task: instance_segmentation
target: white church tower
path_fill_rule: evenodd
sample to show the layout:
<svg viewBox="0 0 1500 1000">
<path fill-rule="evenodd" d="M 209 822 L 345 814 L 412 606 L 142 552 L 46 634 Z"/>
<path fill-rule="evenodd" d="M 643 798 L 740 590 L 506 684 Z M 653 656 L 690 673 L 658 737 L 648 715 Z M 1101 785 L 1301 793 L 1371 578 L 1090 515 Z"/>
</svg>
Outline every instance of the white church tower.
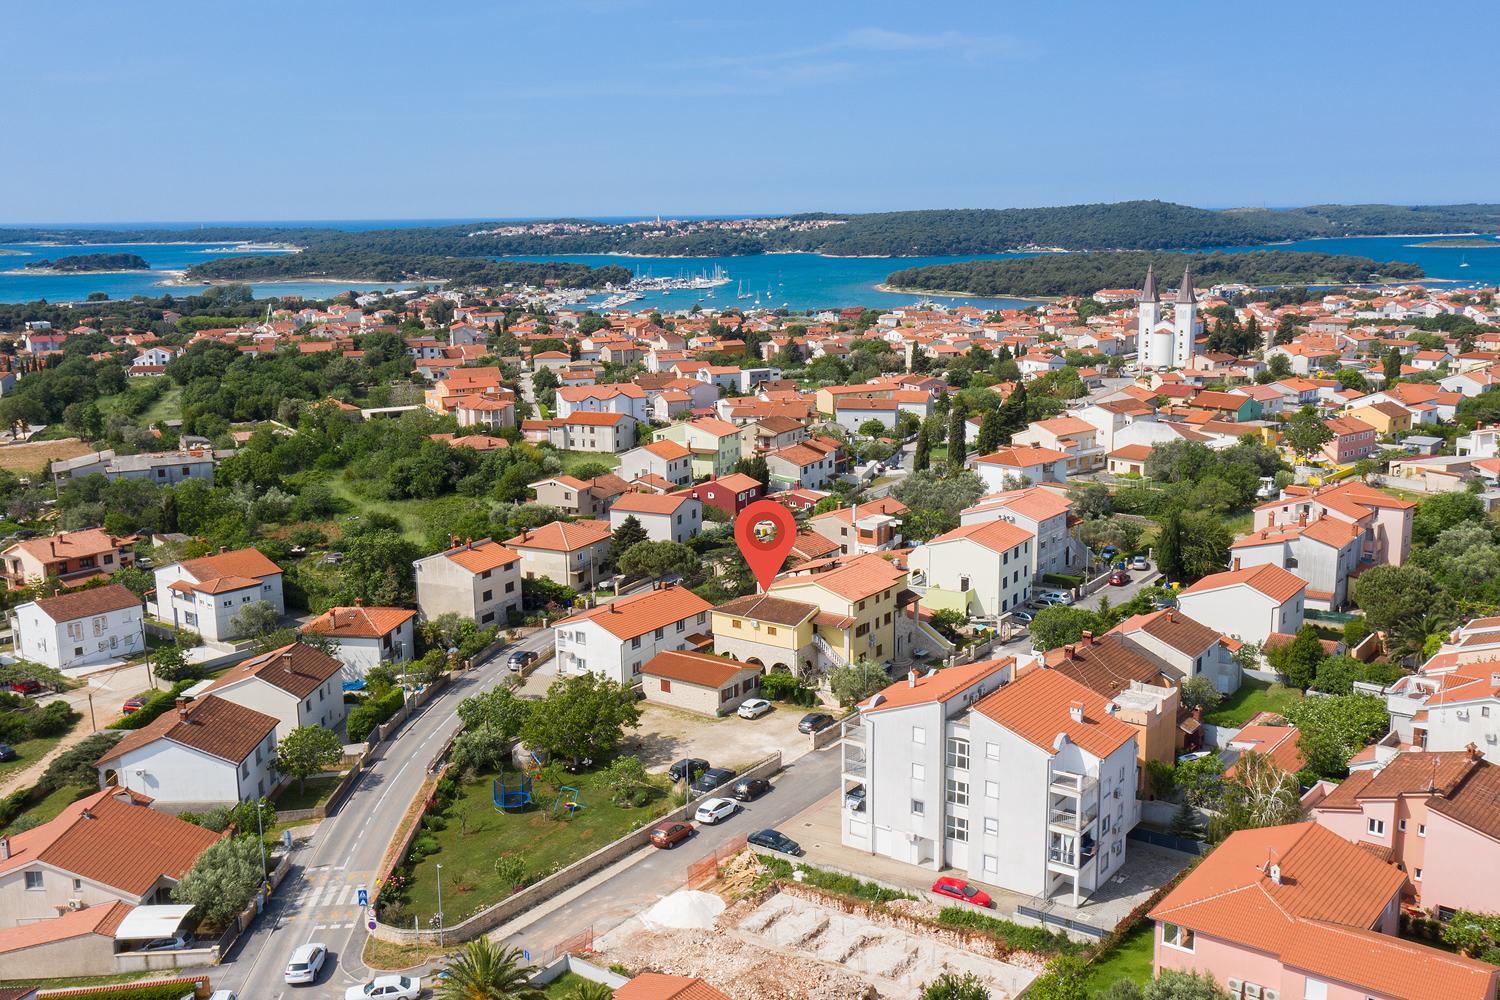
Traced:
<svg viewBox="0 0 1500 1000">
<path fill-rule="evenodd" d="M 1203 328 L 1197 316 L 1196 303 L 1190 268 L 1185 268 L 1174 306 L 1173 365 L 1179 368 L 1187 368 L 1196 352 L 1196 340 Z"/>
<path fill-rule="evenodd" d="M 1161 305 L 1152 267 L 1148 264 L 1148 270 L 1139 302 L 1138 331 L 1136 347 L 1139 365 L 1145 366 L 1150 352 L 1149 338 L 1160 319 Z"/>
</svg>

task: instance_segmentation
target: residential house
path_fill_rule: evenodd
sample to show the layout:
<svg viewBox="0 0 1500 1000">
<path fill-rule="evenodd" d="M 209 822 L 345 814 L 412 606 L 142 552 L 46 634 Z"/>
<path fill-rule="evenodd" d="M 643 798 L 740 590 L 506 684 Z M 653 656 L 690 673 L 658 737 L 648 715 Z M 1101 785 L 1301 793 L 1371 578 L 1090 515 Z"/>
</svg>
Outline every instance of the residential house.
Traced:
<svg viewBox="0 0 1500 1000">
<path fill-rule="evenodd" d="M 253 602 L 265 602 L 279 615 L 285 614 L 282 589 L 282 570 L 258 550 L 247 548 L 231 551 L 222 548 L 217 554 L 170 564 L 155 570 L 157 603 L 153 609 L 157 617 L 174 627 L 196 632 L 208 641 L 225 641 L 237 638 L 233 619 L 243 607 Z"/>
<path fill-rule="evenodd" d="M 1107 450 L 1098 442 L 1099 432 L 1094 424 L 1074 416 L 1062 416 L 1034 422 L 1028 428 L 1013 435 L 1012 446 L 1030 446 L 1062 452 L 1066 455 L 1065 464 L 1068 473 L 1073 474 L 1093 471 L 1102 467 Z M 1032 478 L 1033 482 L 1044 481 Z"/>
<path fill-rule="evenodd" d="M 70 480 L 100 473 L 111 481 L 121 479 L 146 480 L 162 485 L 174 485 L 191 479 L 212 483 L 215 465 L 215 454 L 206 447 L 172 452 L 148 453 L 121 456 L 110 450 L 94 452 L 68 459 L 52 461 L 51 470 L 55 485 L 60 486 Z"/>
<path fill-rule="evenodd" d="M 623 414 L 643 423 L 650 422 L 647 394 L 641 387 L 628 383 L 570 387 L 560 387 L 556 392 L 556 417 L 566 418 L 577 412 L 589 412 Z"/>
<path fill-rule="evenodd" d="M 628 481 L 655 475 L 676 486 L 685 486 L 691 483 L 693 478 L 693 453 L 684 445 L 668 440 L 658 440 L 629 450 L 621 455 L 617 474 Z"/>
<path fill-rule="evenodd" d="M 141 598 L 122 585 L 110 584 L 38 599 L 18 606 L 12 613 L 15 652 L 19 657 L 59 670 L 63 670 L 127 659 L 144 649 L 144 621 Z"/>
<path fill-rule="evenodd" d="M 988 492 L 1002 492 L 1023 486 L 1044 483 L 1063 483 L 1067 481 L 1069 468 L 1069 456 L 1066 452 L 1037 445 L 1024 447 L 1008 447 L 994 453 L 976 458 L 971 468 L 984 480 Z"/>
<path fill-rule="evenodd" d="M 55 577 L 65 585 L 75 585 L 97 577 L 110 575 L 134 564 L 134 537 L 115 537 L 97 527 L 18 541 L 0 551 L 6 585 L 12 589 L 38 584 Z"/>
<path fill-rule="evenodd" d="M 357 604 L 353 607 L 334 607 L 303 625 L 303 633 L 321 636 L 333 644 L 333 655 L 344 664 L 344 676 L 351 680 L 363 678 L 373 667 L 415 659 L 414 623 L 416 611 L 391 607 L 367 607 Z"/>
<path fill-rule="evenodd" d="M 1458 1000 L 1493 1000 L 1500 969 L 1397 937 L 1400 903 L 1407 876 L 1379 852 L 1352 845 L 1317 822 L 1236 831 L 1210 853 L 1148 914 L 1155 923 L 1154 971 L 1173 970 L 1207 974 L 1234 996 L 1344 1000 L 1408 1000 L 1417 996 Z"/>
<path fill-rule="evenodd" d="M 752 477 L 741 473 L 732 473 L 727 476 L 711 480 L 686 488 L 683 493 L 707 506 L 715 507 L 733 519 L 743 508 L 764 497 L 765 486 Z"/>
<path fill-rule="evenodd" d="M 696 649 L 706 644 L 711 605 L 684 587 L 671 585 L 624 597 L 558 621 L 555 627 L 557 671 L 560 676 L 590 672 L 626 685 L 639 684 L 643 666 L 661 652 Z"/>
<path fill-rule="evenodd" d="M 1348 604 L 1350 579 L 1361 569 L 1362 533 L 1358 525 L 1331 517 L 1320 517 L 1305 524 L 1267 527 L 1234 541 L 1231 546 L 1232 567 L 1236 568 L 1267 564 L 1283 567 L 1307 583 L 1306 599 L 1309 605 L 1321 610 L 1339 610 Z"/>
<path fill-rule="evenodd" d="M 1087 559 L 1087 551 L 1070 529 L 1072 503 L 1062 493 L 1043 487 L 1029 487 L 984 496 L 974 505 L 960 512 L 960 525 L 967 526 L 997 520 L 1007 521 L 1033 534 L 1034 577 L 1052 574 L 1076 575 L 1083 572 Z"/>
<path fill-rule="evenodd" d="M 732 472 L 741 455 L 741 429 L 726 421 L 711 417 L 701 417 L 696 419 L 671 425 L 657 432 L 657 441 L 672 441 L 688 449 L 692 455 L 692 475 L 694 479 L 722 477 Z"/>
<path fill-rule="evenodd" d="M 340 659 L 298 641 L 253 657 L 229 668 L 202 691 L 277 719 L 275 736 L 277 743 L 298 727 L 316 727 L 340 733 L 346 716 L 342 684 L 344 664 Z"/>
<path fill-rule="evenodd" d="M 627 451 L 635 446 L 637 421 L 627 414 L 578 410 L 566 417 L 554 418 L 547 422 L 548 443 L 562 450 L 617 454 Z"/>
<path fill-rule="evenodd" d="M 1135 731 L 1110 713 L 1107 700 L 1056 670 L 1037 669 L 1012 680 L 1014 657 L 910 675 L 861 704 L 859 713 L 844 726 L 843 784 L 864 783 L 863 799 L 844 798 L 843 845 L 936 871 L 952 868 L 972 881 L 1043 899 L 1057 898 L 1076 905 L 1106 882 L 1126 861 L 1126 833 L 1137 823 Z"/>
<path fill-rule="evenodd" d="M 818 618 L 825 615 L 818 605 L 759 594 L 739 598 L 713 608 L 711 625 L 714 651 L 721 656 L 729 656 L 769 672 L 790 672 L 807 681 L 820 675 L 820 652 L 814 637 Z"/>
<path fill-rule="evenodd" d="M 806 523 L 806 528 L 836 544 L 839 552 L 845 555 L 859 555 L 900 548 L 904 544 L 901 533 L 902 519 L 909 511 L 905 504 L 893 497 L 887 496 L 862 504 L 858 503 L 811 516 Z"/>
<path fill-rule="evenodd" d="M 1243 673 L 1232 655 L 1239 645 L 1215 630 L 1195 620 L 1177 607 L 1128 617 L 1107 634 L 1123 636 L 1176 671 L 1184 679 L 1200 676 L 1206 677 L 1221 694 L 1231 694 L 1240 688 Z"/>
<path fill-rule="evenodd" d="M 1262 644 L 1273 634 L 1292 635 L 1303 625 L 1307 583 L 1285 569 L 1273 564 L 1262 564 L 1246 568 L 1208 575 L 1178 593 L 1178 609 L 1189 618 L 1223 634 L 1243 642 Z"/>
<path fill-rule="evenodd" d="M 424 620 L 430 621 L 445 614 L 455 614 L 474 621 L 482 628 L 508 625 L 512 612 L 519 614 L 522 606 L 521 554 L 489 539 L 469 541 L 415 561 L 417 605 Z"/>
<path fill-rule="evenodd" d="M 933 611 L 947 609 L 957 610 L 965 614 L 996 618 L 1022 606 L 1030 595 L 1035 573 L 1034 535 L 1016 524 L 999 519 L 963 526 L 935 537 L 913 551 L 909 560 L 911 571 L 923 574 L 927 588 L 921 599 L 922 606 Z"/>
<path fill-rule="evenodd" d="M 766 455 L 767 468 L 770 481 L 768 488 L 785 490 L 806 489 L 818 490 L 826 486 L 836 478 L 836 457 L 828 452 L 812 447 L 810 443 L 804 442 L 771 452 Z"/>
<path fill-rule="evenodd" d="M 641 668 L 643 698 L 648 702 L 712 717 L 720 716 L 735 711 L 742 702 L 758 693 L 763 667 L 708 653 L 684 651 L 666 651 L 657 654 Z"/>
<path fill-rule="evenodd" d="M 908 573 L 878 554 L 813 561 L 781 576 L 768 589 L 772 596 L 815 605 L 824 613 L 815 620 L 823 644 L 818 646 L 826 661 L 835 665 L 862 659 L 884 664 L 902 656 L 902 640 L 894 621 L 901 608 Z"/>
<path fill-rule="evenodd" d="M 117 787 L 151 797 L 164 804 L 179 807 L 231 804 L 267 796 L 278 786 L 274 766 L 277 718 L 210 694 L 193 701 L 179 697 L 176 707 L 141 728 L 132 731 L 95 762 L 102 788 Z"/>
<path fill-rule="evenodd" d="M 1377 434 L 1387 436 L 1409 432 L 1413 424 L 1411 411 L 1394 402 L 1383 401 L 1353 408 L 1348 412 L 1347 416 L 1367 424 L 1374 428 Z"/>
<path fill-rule="evenodd" d="M 1328 461 L 1338 465 L 1347 465 L 1373 454 L 1376 449 L 1377 432 L 1375 427 L 1361 419 L 1351 416 L 1334 416 L 1323 420 L 1332 435 L 1331 439 L 1322 446 L 1321 453 Z"/>
<path fill-rule="evenodd" d="M 1359 482 L 1347 481 L 1314 489 L 1306 486 L 1290 486 L 1283 489 L 1280 497 L 1257 506 L 1254 513 L 1254 527 L 1257 531 L 1270 526 L 1285 526 L 1304 523 L 1322 517 L 1331 517 L 1357 525 L 1361 531 L 1361 563 L 1399 565 L 1405 562 L 1411 548 L 1411 528 L 1416 506 L 1415 502 L 1396 498 Z"/>
<path fill-rule="evenodd" d="M 612 530 L 617 530 L 627 518 L 634 518 L 645 528 L 649 540 L 685 543 L 698 535 L 702 525 L 702 503 L 690 495 L 683 493 L 659 495 L 634 491 L 621 496 L 610 508 L 609 523 Z"/>
<path fill-rule="evenodd" d="M 563 474 L 527 484 L 535 493 L 535 500 L 539 504 L 557 508 L 566 514 L 587 518 L 604 516 L 614 501 L 630 489 L 629 484 L 615 474 L 606 474 L 587 481 Z"/>
<path fill-rule="evenodd" d="M 607 561 L 612 530 L 608 522 L 600 520 L 581 520 L 572 522 L 555 521 L 535 529 L 529 529 L 505 541 L 504 545 L 521 556 L 520 570 L 525 579 L 541 577 L 575 589 L 592 590 L 600 579 L 599 568 Z"/>
<path fill-rule="evenodd" d="M 68 912 L 93 909 L 104 910 L 116 903 L 134 906 L 170 903 L 172 890 L 202 852 L 221 838 L 221 834 L 150 807 L 151 798 L 109 787 L 69 803 L 57 816 L 28 830 L 0 836 L 0 926 L 13 927 L 49 923 Z"/>
</svg>

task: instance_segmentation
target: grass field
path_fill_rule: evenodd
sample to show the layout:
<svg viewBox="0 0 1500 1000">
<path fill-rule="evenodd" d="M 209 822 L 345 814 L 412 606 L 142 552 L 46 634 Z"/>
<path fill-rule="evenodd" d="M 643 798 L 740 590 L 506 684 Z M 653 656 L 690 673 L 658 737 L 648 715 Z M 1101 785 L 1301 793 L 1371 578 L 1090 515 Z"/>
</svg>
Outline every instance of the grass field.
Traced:
<svg viewBox="0 0 1500 1000">
<path fill-rule="evenodd" d="M 17 760 L 0 763 L 0 778 L 30 766 L 47 754 L 63 739 L 62 735 L 25 740 L 12 745 L 17 754 Z"/>
<path fill-rule="evenodd" d="M 665 786 L 648 806 L 629 808 L 614 805 L 602 771 L 567 776 L 568 784 L 578 789 L 581 806 L 569 820 L 551 818 L 559 787 L 538 779 L 534 785 L 532 806 L 522 812 L 503 812 L 494 806 L 490 774 L 464 787 L 444 818 L 445 828 L 418 836 L 430 836 L 439 848 L 414 866 L 406 911 L 426 922 L 437 909 L 436 866 L 442 864 L 443 902 L 448 927 L 509 895 L 512 889 L 495 873 L 495 859 L 508 854 L 521 857 L 528 883 L 570 864 L 656 817 L 669 806 Z"/>
<path fill-rule="evenodd" d="M 86 793 L 95 790 L 73 786 L 65 786 L 54 791 L 21 813 L 17 818 L 32 817 L 39 823 L 48 821 L 56 817 L 70 804 Z"/>
<path fill-rule="evenodd" d="M 77 438 L 71 437 L 60 439 L 0 446 L 0 469 L 19 474 L 33 474 L 43 472 L 50 461 L 76 457 L 94 450 L 91 446 Z"/>
<path fill-rule="evenodd" d="M 340 776 L 322 776 L 307 778 L 304 790 L 296 780 L 289 783 L 275 803 L 278 810 L 290 811 L 313 808 L 326 801 L 340 780 Z"/>
<path fill-rule="evenodd" d="M 1211 713 L 1205 714 L 1203 721 L 1216 726 L 1240 726 L 1257 713 L 1263 711 L 1284 712 L 1287 707 L 1301 700 L 1302 696 L 1298 691 L 1249 677 L 1244 677 L 1238 690 L 1227 698 Z"/>
<path fill-rule="evenodd" d="M 575 470 L 581 466 L 589 464 L 601 464 L 611 469 L 618 467 L 620 459 L 617 455 L 606 453 L 571 451 L 559 450 L 554 453 L 562 463 L 562 470 L 564 474 L 573 475 Z"/>
<path fill-rule="evenodd" d="M 563 998 L 569 996 L 576 987 L 589 981 L 570 971 L 565 973 L 547 985 L 544 990 L 544 996 L 551 1000 Z"/>
<path fill-rule="evenodd" d="M 1121 978 L 1127 978 L 1141 985 L 1151 982 L 1155 923 L 1147 919 L 1124 937 L 1119 944 L 1090 965 L 1086 988 L 1089 996 L 1096 996 Z"/>
</svg>

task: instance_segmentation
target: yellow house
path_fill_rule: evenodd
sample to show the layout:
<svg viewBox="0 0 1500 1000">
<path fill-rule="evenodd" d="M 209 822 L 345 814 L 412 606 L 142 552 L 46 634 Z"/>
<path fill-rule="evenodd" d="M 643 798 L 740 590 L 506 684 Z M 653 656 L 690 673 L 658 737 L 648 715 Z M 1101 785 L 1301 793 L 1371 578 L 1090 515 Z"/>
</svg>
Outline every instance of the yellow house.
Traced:
<svg viewBox="0 0 1500 1000">
<path fill-rule="evenodd" d="M 711 417 L 702 417 L 688 422 L 675 423 L 657 432 L 656 440 L 669 440 L 685 447 L 692 453 L 691 470 L 694 479 L 722 477 L 732 472 L 741 455 L 741 429 L 730 422 Z"/>
<path fill-rule="evenodd" d="M 760 594 L 735 599 L 712 610 L 711 623 L 715 652 L 749 664 L 763 666 L 769 671 L 786 670 L 804 678 L 818 674 L 819 656 L 814 643 L 814 619 L 821 611 L 816 605 Z"/>
<path fill-rule="evenodd" d="M 1385 435 L 1412 430 L 1412 413 L 1404 407 L 1390 401 L 1382 401 L 1356 408 L 1349 411 L 1348 415 L 1364 421 L 1374 427 L 1379 434 Z"/>
<path fill-rule="evenodd" d="M 841 557 L 809 563 L 775 581 L 769 590 L 772 596 L 815 606 L 819 612 L 813 617 L 814 643 L 828 666 L 865 659 L 878 663 L 889 663 L 898 656 L 895 619 L 899 612 L 899 597 L 906 587 L 907 573 L 876 553 L 853 557 Z"/>
</svg>

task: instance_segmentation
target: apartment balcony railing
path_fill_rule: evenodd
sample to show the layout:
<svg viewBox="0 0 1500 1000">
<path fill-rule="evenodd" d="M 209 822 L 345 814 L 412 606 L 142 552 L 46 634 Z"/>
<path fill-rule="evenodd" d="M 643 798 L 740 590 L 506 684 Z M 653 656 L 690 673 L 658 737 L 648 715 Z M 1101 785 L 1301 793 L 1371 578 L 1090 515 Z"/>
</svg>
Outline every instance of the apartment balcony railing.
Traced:
<svg viewBox="0 0 1500 1000">
<path fill-rule="evenodd" d="M 1053 793 L 1077 797 L 1093 791 L 1097 784 L 1097 779 L 1071 772 L 1058 771 L 1053 774 L 1049 789 Z"/>
<path fill-rule="evenodd" d="M 1049 848 L 1049 861 L 1074 869 L 1082 869 L 1092 862 L 1097 855 L 1097 845 L 1086 845 L 1081 851 L 1070 851 L 1056 847 Z"/>
<path fill-rule="evenodd" d="M 1049 812 L 1049 825 L 1059 826 L 1078 831 L 1087 827 L 1097 819 L 1099 812 L 1098 804 L 1094 803 L 1081 810 L 1061 807 L 1053 807 Z"/>
</svg>

